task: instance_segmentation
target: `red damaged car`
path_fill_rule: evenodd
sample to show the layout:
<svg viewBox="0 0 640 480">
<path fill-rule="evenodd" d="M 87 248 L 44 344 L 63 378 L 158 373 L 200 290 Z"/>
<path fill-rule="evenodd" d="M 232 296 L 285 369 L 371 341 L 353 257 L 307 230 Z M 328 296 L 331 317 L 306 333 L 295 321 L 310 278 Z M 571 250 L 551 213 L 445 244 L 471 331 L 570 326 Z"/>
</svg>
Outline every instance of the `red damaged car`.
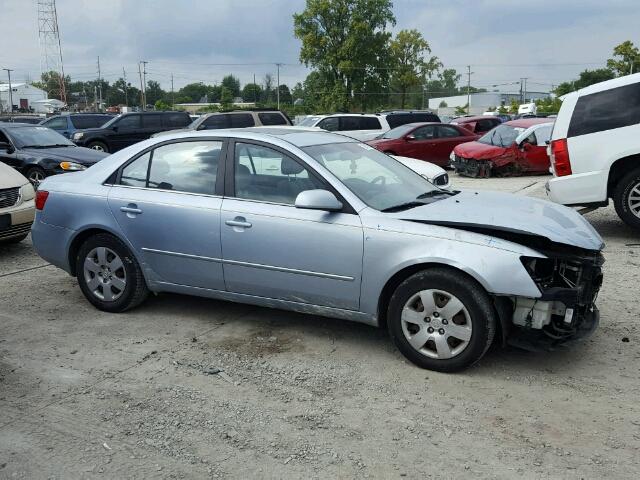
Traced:
<svg viewBox="0 0 640 480">
<path fill-rule="evenodd" d="M 450 164 L 456 172 L 466 176 L 477 177 L 504 176 L 549 173 L 550 160 L 547 154 L 547 146 L 551 133 L 553 122 L 545 118 L 530 118 L 505 122 L 488 132 L 476 141 L 456 146 L 450 156 Z"/>
<path fill-rule="evenodd" d="M 420 159 L 441 166 L 448 166 L 451 152 L 456 145 L 478 139 L 479 136 L 460 126 L 438 123 L 412 123 L 397 127 L 385 133 L 379 138 L 366 142 L 375 148 L 388 154 Z"/>
</svg>

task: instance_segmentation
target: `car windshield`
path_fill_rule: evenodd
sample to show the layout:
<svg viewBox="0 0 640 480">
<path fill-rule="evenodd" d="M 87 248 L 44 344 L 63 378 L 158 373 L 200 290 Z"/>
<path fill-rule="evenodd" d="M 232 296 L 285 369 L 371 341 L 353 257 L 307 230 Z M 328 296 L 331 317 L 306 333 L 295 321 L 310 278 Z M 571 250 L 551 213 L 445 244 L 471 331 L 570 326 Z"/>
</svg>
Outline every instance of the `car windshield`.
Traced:
<svg viewBox="0 0 640 480">
<path fill-rule="evenodd" d="M 296 125 L 299 126 L 309 127 L 314 126 L 314 124 L 321 118 L 318 116 L 308 116 Z"/>
<path fill-rule="evenodd" d="M 382 135 L 380 138 L 387 139 L 397 139 L 402 137 L 409 133 L 409 132 L 415 128 L 415 126 L 403 125 L 390 130 Z"/>
<path fill-rule="evenodd" d="M 75 145 L 59 133 L 53 130 L 43 126 L 28 126 L 8 129 L 7 132 L 18 148 L 23 148 L 30 147 L 37 148 L 63 146 L 69 146 L 74 147 Z"/>
<path fill-rule="evenodd" d="M 508 126 L 510 125 L 501 124 L 485 134 L 479 139 L 477 141 L 485 144 L 503 147 L 508 147 L 516 140 L 517 136 L 525 130 L 524 128 Z"/>
<path fill-rule="evenodd" d="M 448 191 L 441 190 L 401 163 L 365 144 L 357 142 L 348 142 L 310 146 L 302 149 L 335 175 L 338 179 L 367 205 L 378 210 L 388 212 L 404 210 L 433 202 L 450 195 Z"/>
</svg>

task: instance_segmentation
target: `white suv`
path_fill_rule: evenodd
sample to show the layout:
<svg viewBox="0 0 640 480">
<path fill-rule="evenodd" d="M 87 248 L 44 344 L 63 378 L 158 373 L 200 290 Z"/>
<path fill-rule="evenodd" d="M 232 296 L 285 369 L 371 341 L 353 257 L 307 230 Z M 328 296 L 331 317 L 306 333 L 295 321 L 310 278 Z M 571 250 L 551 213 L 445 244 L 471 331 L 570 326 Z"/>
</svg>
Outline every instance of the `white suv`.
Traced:
<svg viewBox="0 0 640 480">
<path fill-rule="evenodd" d="M 303 122 L 304 126 L 309 126 L 318 127 L 325 130 L 338 133 L 363 141 L 371 140 L 392 129 L 405 124 L 417 122 L 440 122 L 439 117 L 431 112 L 423 111 L 391 111 L 374 114 L 337 114 L 321 116 L 317 116 L 315 121 L 307 123 Z"/>
<path fill-rule="evenodd" d="M 555 177 L 546 184 L 547 193 L 551 200 L 566 205 L 596 207 L 608 205 L 609 197 L 613 199 L 616 211 L 622 220 L 630 226 L 640 229 L 640 74 L 634 74 L 589 86 L 565 96 L 553 129 L 549 151 L 551 162 L 551 170 Z"/>
</svg>

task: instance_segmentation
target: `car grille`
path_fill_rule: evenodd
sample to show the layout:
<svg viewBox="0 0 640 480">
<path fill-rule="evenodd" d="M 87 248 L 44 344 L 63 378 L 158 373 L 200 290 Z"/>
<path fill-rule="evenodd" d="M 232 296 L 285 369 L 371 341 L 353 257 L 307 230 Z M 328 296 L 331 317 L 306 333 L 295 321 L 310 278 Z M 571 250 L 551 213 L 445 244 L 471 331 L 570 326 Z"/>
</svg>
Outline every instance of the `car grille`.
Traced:
<svg viewBox="0 0 640 480">
<path fill-rule="evenodd" d="M 31 222 L 27 223 L 19 224 L 10 226 L 8 229 L 0 230 L 0 240 L 17 236 L 20 236 L 29 233 L 30 229 L 31 229 L 32 223 Z"/>
<path fill-rule="evenodd" d="M 448 184 L 449 180 L 448 174 L 444 173 L 434 177 L 433 182 L 436 186 L 444 186 Z"/>
<path fill-rule="evenodd" d="M 20 188 L 11 188 L 9 189 L 0 189 L 0 209 L 10 207 L 16 205 L 20 196 Z"/>
</svg>

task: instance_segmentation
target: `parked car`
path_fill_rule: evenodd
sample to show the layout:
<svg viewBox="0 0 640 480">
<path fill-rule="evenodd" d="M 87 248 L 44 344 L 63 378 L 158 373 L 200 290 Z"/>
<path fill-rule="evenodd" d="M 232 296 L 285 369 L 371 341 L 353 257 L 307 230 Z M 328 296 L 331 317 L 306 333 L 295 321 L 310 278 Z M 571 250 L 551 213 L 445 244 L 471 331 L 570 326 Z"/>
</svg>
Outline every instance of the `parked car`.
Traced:
<svg viewBox="0 0 640 480">
<path fill-rule="evenodd" d="M 74 133 L 71 140 L 78 145 L 103 152 L 112 153 L 151 137 L 154 133 L 185 127 L 192 123 L 188 113 L 184 112 L 164 111 L 162 112 L 144 112 L 126 113 L 116 116 L 99 128 L 81 130 Z"/>
<path fill-rule="evenodd" d="M 244 110 L 240 111 L 220 112 L 211 113 L 203 115 L 196 119 L 186 128 L 160 132 L 151 136 L 155 137 L 174 133 L 204 130 L 209 130 L 233 128 L 242 128 L 258 126 L 291 126 L 292 124 L 289 118 L 282 112 L 278 110 L 266 110 L 260 110 L 250 111 Z"/>
<path fill-rule="evenodd" d="M 109 312 L 121 312 L 141 304 L 150 292 L 177 292 L 386 326 L 400 351 L 418 366 L 452 372 L 469 366 L 481 358 L 496 336 L 501 340 L 547 348 L 588 335 L 598 324 L 598 311 L 594 303 L 601 282 L 602 238 L 575 210 L 543 200 L 496 192 L 450 192 L 438 188 L 391 157 L 350 138 L 332 133 L 272 127 L 183 133 L 149 140 L 113 155 L 86 171 L 46 179 L 37 193 L 37 210 L 31 238 L 41 258 L 77 277 L 81 291 L 94 307 Z"/>
<path fill-rule="evenodd" d="M 589 86 L 565 96 L 552 133 L 550 150 L 553 178 L 546 184 L 550 200 L 567 205 L 594 207 L 606 206 L 611 198 L 620 218 L 631 227 L 640 229 L 640 74 L 633 74 Z"/>
<path fill-rule="evenodd" d="M 401 163 L 420 175 L 431 183 L 442 189 L 450 190 L 451 188 L 450 178 L 446 170 L 432 163 L 412 158 L 394 155 L 391 156 Z"/>
<path fill-rule="evenodd" d="M 491 130 L 502 123 L 501 117 L 481 115 L 479 116 L 467 116 L 455 118 L 449 122 L 451 124 L 461 126 L 471 131 L 476 134 L 481 135 Z"/>
<path fill-rule="evenodd" d="M 98 128 L 100 127 L 113 118 L 113 115 L 103 114 L 70 114 L 66 115 L 59 115 L 53 116 L 41 122 L 40 125 L 53 129 L 67 138 L 71 138 L 74 133 L 79 130 L 91 128 Z"/>
<path fill-rule="evenodd" d="M 38 124 L 46 117 L 37 115 L 21 115 L 23 116 L 15 115 L 11 115 L 9 116 L 0 116 L 0 122 L 11 123 Z"/>
<path fill-rule="evenodd" d="M 550 161 L 547 152 L 547 146 L 554 124 L 547 119 L 524 119 L 510 121 L 498 126 L 475 141 L 459 145 L 452 150 L 450 159 L 451 165 L 456 172 L 466 176 L 479 177 L 502 176 L 510 176 L 528 174 L 543 174 L 549 172 Z"/>
<path fill-rule="evenodd" d="M 450 155 L 454 147 L 459 144 L 476 140 L 479 136 L 464 128 L 457 125 L 453 125 L 437 123 L 410 123 L 390 130 L 377 139 L 365 142 L 379 150 L 392 155 L 397 155 L 424 160 L 443 167 L 449 165 Z"/>
<path fill-rule="evenodd" d="M 376 114 L 337 114 L 321 116 L 311 125 L 300 125 L 303 126 L 318 127 L 331 132 L 336 132 L 363 141 L 371 140 L 392 129 L 405 124 L 419 122 L 440 122 L 439 117 L 431 112 L 414 111 L 392 111 Z"/>
<path fill-rule="evenodd" d="M 34 201 L 35 193 L 33 187 L 25 177 L 15 170 L 8 166 L 0 163 L 0 244 L 7 243 L 17 243 L 25 239 L 29 233 L 34 219 L 35 211 L 35 206 Z"/>
<path fill-rule="evenodd" d="M 60 134 L 44 126 L 13 123 L 0 123 L 0 161 L 19 171 L 36 187 L 48 176 L 57 174 L 83 170 L 103 159 L 107 154 L 86 148 L 78 147 Z"/>
</svg>

